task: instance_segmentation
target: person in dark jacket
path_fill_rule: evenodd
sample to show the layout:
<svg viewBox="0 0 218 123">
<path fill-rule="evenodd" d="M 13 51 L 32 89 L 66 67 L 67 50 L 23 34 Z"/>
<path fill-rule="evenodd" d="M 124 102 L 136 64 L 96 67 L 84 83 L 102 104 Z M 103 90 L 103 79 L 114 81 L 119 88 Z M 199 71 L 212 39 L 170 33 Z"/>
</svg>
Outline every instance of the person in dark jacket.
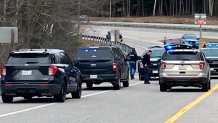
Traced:
<svg viewBox="0 0 218 123">
<path fill-rule="evenodd" d="M 149 49 L 146 54 L 143 56 L 142 61 L 144 68 L 145 72 L 144 77 L 144 84 L 150 84 L 149 80 L 150 78 L 150 56 L 152 53 L 151 49 L 150 51 Z"/>
<path fill-rule="evenodd" d="M 138 56 L 134 47 L 131 52 L 127 55 L 129 63 L 130 72 L 131 80 L 136 79 L 134 77 L 136 70 L 136 63 L 138 59 Z"/>
</svg>

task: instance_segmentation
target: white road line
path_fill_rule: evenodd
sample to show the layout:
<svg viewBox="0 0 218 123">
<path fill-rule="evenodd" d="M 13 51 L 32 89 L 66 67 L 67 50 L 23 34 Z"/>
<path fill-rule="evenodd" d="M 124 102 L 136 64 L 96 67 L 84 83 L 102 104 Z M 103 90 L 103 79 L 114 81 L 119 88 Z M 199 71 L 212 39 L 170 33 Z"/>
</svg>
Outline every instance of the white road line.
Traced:
<svg viewBox="0 0 218 123">
<path fill-rule="evenodd" d="M 30 108 L 25 109 L 12 112 L 3 114 L 0 115 L 0 118 L 13 115 L 26 112 L 38 109 L 45 107 L 50 106 L 57 104 L 61 104 L 59 103 L 51 103 L 43 105 L 42 105 Z M 82 96 L 81 98 L 84 98 L 97 95 L 105 93 L 110 91 L 112 90 L 108 90 L 108 91 L 97 92 L 95 93 Z M 131 84 L 130 87 L 136 85 L 144 83 L 142 82 L 137 82 L 139 83 Z"/>
<path fill-rule="evenodd" d="M 47 104 L 39 106 L 34 107 L 21 110 L 9 113 L 3 114 L 0 115 L 0 118 L 13 115 L 25 112 L 37 109 L 49 106 L 56 104 L 57 103 L 50 103 L 48 104 Z"/>
</svg>

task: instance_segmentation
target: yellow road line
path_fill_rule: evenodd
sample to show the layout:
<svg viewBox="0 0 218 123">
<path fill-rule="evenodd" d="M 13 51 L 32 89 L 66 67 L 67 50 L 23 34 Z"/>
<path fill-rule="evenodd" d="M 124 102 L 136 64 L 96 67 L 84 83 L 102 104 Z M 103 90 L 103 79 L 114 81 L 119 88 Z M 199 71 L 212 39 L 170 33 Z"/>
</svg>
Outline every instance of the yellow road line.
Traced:
<svg viewBox="0 0 218 123">
<path fill-rule="evenodd" d="M 206 98 L 212 94 L 216 91 L 218 90 L 218 84 L 216 85 L 209 91 L 203 94 L 192 102 L 187 105 L 174 115 L 164 122 L 165 123 L 173 123 L 179 119 L 181 117 L 187 112 L 193 108 L 198 104 L 204 100 Z"/>
</svg>

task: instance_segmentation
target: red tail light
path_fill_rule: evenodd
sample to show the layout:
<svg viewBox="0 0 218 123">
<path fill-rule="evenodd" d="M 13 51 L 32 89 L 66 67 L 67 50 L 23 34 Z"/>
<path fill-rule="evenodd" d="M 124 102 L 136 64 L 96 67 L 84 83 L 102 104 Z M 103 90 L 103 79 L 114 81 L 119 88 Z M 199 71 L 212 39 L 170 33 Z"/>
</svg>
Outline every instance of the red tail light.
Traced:
<svg viewBox="0 0 218 123">
<path fill-rule="evenodd" d="M 162 69 L 166 69 L 166 63 L 164 62 L 162 62 L 162 66 L 161 64 Z"/>
<path fill-rule="evenodd" d="M 113 71 L 116 71 L 117 67 L 117 64 L 115 63 L 113 63 L 112 67 Z"/>
<path fill-rule="evenodd" d="M 1 68 L 1 76 L 6 76 L 6 69 L 3 65 Z"/>
<path fill-rule="evenodd" d="M 201 70 L 204 69 L 205 65 L 205 63 L 203 62 L 199 64 L 199 67 Z"/>
<path fill-rule="evenodd" d="M 56 73 L 58 68 L 55 66 L 51 66 L 49 67 L 49 71 L 48 71 L 50 76 L 54 76 Z"/>
</svg>

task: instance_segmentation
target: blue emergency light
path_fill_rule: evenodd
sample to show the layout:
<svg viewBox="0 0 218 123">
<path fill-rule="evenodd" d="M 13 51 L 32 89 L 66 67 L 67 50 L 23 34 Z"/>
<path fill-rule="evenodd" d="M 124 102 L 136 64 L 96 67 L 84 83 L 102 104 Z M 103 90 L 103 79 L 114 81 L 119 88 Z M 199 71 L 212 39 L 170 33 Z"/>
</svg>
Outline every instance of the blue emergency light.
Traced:
<svg viewBox="0 0 218 123">
<path fill-rule="evenodd" d="M 218 48 L 218 43 L 208 43 L 206 46 L 206 48 Z"/>
<path fill-rule="evenodd" d="M 185 44 L 173 44 L 169 45 L 165 45 L 164 47 L 166 51 L 180 49 L 193 49 L 191 45 Z"/>
</svg>

